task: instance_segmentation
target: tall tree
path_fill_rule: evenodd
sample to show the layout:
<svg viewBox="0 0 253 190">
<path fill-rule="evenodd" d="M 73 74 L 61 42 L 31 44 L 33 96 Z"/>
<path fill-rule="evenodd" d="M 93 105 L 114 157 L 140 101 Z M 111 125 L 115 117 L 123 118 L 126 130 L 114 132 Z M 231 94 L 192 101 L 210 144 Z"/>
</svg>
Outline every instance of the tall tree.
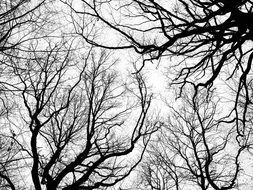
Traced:
<svg viewBox="0 0 253 190">
<path fill-rule="evenodd" d="M 158 1 L 154 0 L 133 0 L 119 1 L 115 0 L 103 1 L 99 0 L 81 1 L 65 1 L 76 15 L 79 15 L 78 19 L 73 16 L 75 26 L 79 34 L 89 43 L 98 46 L 111 49 L 132 49 L 137 53 L 144 57 L 143 67 L 147 61 L 162 60 L 166 62 L 166 57 L 173 58 L 177 56 L 173 61 L 169 61 L 168 65 L 171 69 L 174 76 L 172 82 L 174 84 L 180 85 L 181 91 L 188 83 L 194 83 L 196 91 L 202 87 L 210 88 L 221 78 L 225 80 L 229 80 L 233 78 L 238 81 L 234 89 L 236 89 L 236 96 L 233 101 L 235 106 L 228 114 L 233 115 L 236 120 L 238 137 L 244 137 L 246 128 L 246 117 L 250 100 L 247 83 L 250 75 L 253 56 L 252 43 L 252 28 L 251 24 L 252 16 L 252 1 L 248 0 L 236 0 L 232 1 L 222 0 L 177 0 L 169 2 L 165 0 Z M 107 31 L 116 36 L 114 40 L 103 40 L 103 38 L 92 35 L 92 31 L 88 33 L 83 29 L 86 24 L 94 25 L 98 28 L 103 27 L 107 27 Z M 243 111 L 238 108 L 239 98 L 244 90 L 245 93 Z M 76 2 L 82 3 L 83 7 L 77 7 L 72 5 Z M 82 15 L 85 17 L 84 24 L 78 20 Z"/>
<path fill-rule="evenodd" d="M 10 92 L 8 86 L 6 89 L 6 75 L 4 74 L 8 70 L 9 60 L 12 56 L 17 56 L 22 44 L 28 40 L 32 38 L 31 32 L 35 32 L 39 27 L 40 8 L 47 2 L 45 0 L 33 1 L 33 2 L 25 0 L 2 0 L 0 3 L 0 66 L 1 73 L 0 76 L 0 125 L 1 129 L 0 136 L 0 189 L 22 189 L 20 181 L 22 180 L 22 176 L 21 176 L 16 172 L 23 166 L 18 163 L 25 157 L 17 157 L 19 150 L 18 144 L 16 143 L 14 139 L 16 135 L 10 126 L 11 126 L 11 122 L 6 122 L 9 118 L 11 113 L 16 109 L 16 105 L 14 104 L 13 97 L 14 93 Z M 9 76 L 7 76 L 9 80 L 13 79 Z M 33 27 L 36 25 L 38 27 Z"/>
<path fill-rule="evenodd" d="M 178 190 L 191 188 L 204 190 L 211 189 L 220 190 L 241 188 L 244 185 L 243 178 L 246 178 L 248 170 L 241 163 L 245 158 L 243 154 L 250 144 L 242 146 L 237 143 L 235 132 L 236 130 L 235 125 L 224 123 L 219 110 L 219 105 L 215 99 L 214 93 L 209 93 L 209 97 L 206 97 L 206 92 L 202 91 L 198 95 L 194 102 L 189 94 L 185 94 L 182 98 L 183 105 L 179 109 L 171 108 L 173 115 L 164 121 L 164 125 L 156 139 L 154 139 L 148 155 L 147 154 L 146 160 L 142 166 L 140 181 L 140 189 L 157 189 L 161 190 L 170 189 L 174 189 Z"/>
<path fill-rule="evenodd" d="M 114 185 L 127 177 L 140 161 L 151 135 L 157 126 L 147 121 L 148 113 L 152 98 L 148 91 L 141 74 L 136 74 L 130 87 L 119 80 L 119 76 L 114 68 L 116 61 L 109 58 L 109 54 L 104 51 L 99 52 L 92 49 L 88 51 L 86 56 L 81 56 L 76 51 L 72 51 L 71 46 L 64 42 L 60 43 L 50 42 L 45 50 L 40 52 L 36 50 L 37 46 L 31 45 L 27 55 L 30 59 L 22 60 L 13 60 L 9 73 L 12 73 L 13 81 L 6 81 L 13 92 L 15 91 L 16 100 L 19 101 L 19 111 L 14 114 L 18 124 L 12 126 L 16 134 L 13 138 L 19 146 L 20 154 L 27 156 L 20 161 L 26 162 L 26 167 L 20 173 L 31 172 L 32 184 L 33 189 L 40 190 L 45 188 L 49 190 L 60 189 L 69 190 L 106 188 Z M 128 161 L 128 156 L 137 146 L 141 145 L 139 152 Z M 129 119 L 130 115 L 133 109 L 137 111 Z"/>
</svg>

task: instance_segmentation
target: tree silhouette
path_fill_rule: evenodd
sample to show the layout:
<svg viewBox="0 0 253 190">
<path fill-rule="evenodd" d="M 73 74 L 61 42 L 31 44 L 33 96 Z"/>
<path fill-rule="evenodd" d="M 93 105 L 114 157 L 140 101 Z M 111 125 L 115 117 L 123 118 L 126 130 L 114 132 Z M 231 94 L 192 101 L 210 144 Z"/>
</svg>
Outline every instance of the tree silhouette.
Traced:
<svg viewBox="0 0 253 190">
<path fill-rule="evenodd" d="M 164 123 L 165 128 L 162 128 L 157 138 L 153 142 L 146 160 L 142 166 L 141 174 L 140 189 L 174 189 L 178 190 L 188 187 L 194 189 L 203 189 L 201 190 L 212 189 L 218 190 L 225 189 L 233 189 L 242 186 L 241 175 L 244 171 L 240 161 L 243 159 L 243 153 L 251 144 L 243 146 L 237 144 L 235 133 L 236 129 L 234 125 L 224 123 L 218 110 L 219 105 L 214 101 L 215 97 L 213 91 L 207 99 L 206 94 L 203 90 L 198 95 L 197 100 L 193 101 L 189 93 L 184 95 L 182 98 L 184 105 L 177 109 L 172 108 L 173 115 L 167 120 Z"/>
<path fill-rule="evenodd" d="M 236 90 L 236 96 L 234 100 L 234 107 L 229 114 L 234 116 L 237 124 L 237 129 L 238 137 L 242 137 L 245 131 L 247 110 L 250 99 L 247 84 L 251 73 L 251 69 L 253 54 L 251 46 L 252 40 L 252 28 L 251 24 L 252 16 L 252 2 L 248 0 L 235 0 L 233 1 L 221 0 L 214 1 L 210 0 L 179 0 L 173 1 L 137 0 L 117 1 L 111 0 L 107 1 L 94 0 L 90 1 L 82 1 L 83 8 L 72 6 L 75 1 L 71 3 L 67 3 L 74 14 L 79 15 L 78 19 L 80 19 L 82 14 L 85 18 L 84 25 L 73 16 L 74 23 L 77 32 L 87 42 L 96 46 L 112 49 L 132 49 L 137 53 L 143 56 L 144 60 L 140 70 L 145 65 L 147 61 L 164 60 L 171 69 L 171 75 L 174 75 L 172 83 L 179 85 L 182 91 L 186 84 L 193 84 L 197 92 L 200 87 L 212 88 L 214 83 L 220 79 L 228 81 L 233 78 L 237 81 L 237 86 L 232 87 Z M 107 41 L 84 31 L 83 28 L 88 22 L 98 27 L 101 26 L 106 27 L 108 32 L 114 34 L 118 40 L 113 40 Z M 242 93 L 245 94 L 243 102 L 244 102 L 243 111 L 239 111 L 238 102 Z M 173 58 L 173 61 L 167 61 L 166 57 Z M 234 122 L 233 118 L 230 122 Z"/>
<path fill-rule="evenodd" d="M 140 74 L 136 74 L 132 84 L 128 87 L 128 85 L 120 82 L 118 74 L 113 68 L 117 61 L 109 59 L 109 54 L 104 51 L 97 52 L 91 48 L 85 57 L 76 58 L 81 55 L 71 50 L 71 46 L 64 42 L 58 43 L 50 42 L 44 51 L 36 51 L 36 46 L 31 45 L 26 61 L 13 59 L 12 68 L 13 84 L 9 84 L 14 90 L 18 101 L 23 102 L 19 107 L 20 111 L 15 114 L 19 124 L 14 127 L 17 134 L 14 140 L 18 145 L 20 152 L 19 157 L 25 154 L 26 168 L 20 173 L 31 172 L 33 188 L 37 190 L 45 189 L 62 189 L 66 190 L 75 189 L 93 189 L 109 187 L 114 185 L 127 177 L 140 161 L 145 150 L 151 134 L 156 130 L 156 126 L 147 121 L 148 117 L 147 113 L 151 103 L 152 95 L 148 93 L 144 80 Z M 136 149 L 140 145 L 139 153 L 134 156 L 127 162 L 129 154 Z M 130 122 L 129 118 L 132 109 L 137 109 Z"/>
<path fill-rule="evenodd" d="M 9 87 L 6 86 L 6 77 L 10 80 L 12 80 L 11 76 L 5 75 L 8 68 L 9 61 L 10 57 L 14 57 L 18 55 L 18 51 L 20 51 L 21 44 L 34 37 L 30 37 L 31 31 L 36 32 L 34 25 L 39 26 L 38 19 L 40 11 L 38 10 L 47 2 L 44 0 L 33 2 L 25 0 L 2 0 L 0 3 L 0 59 L 1 57 L 0 66 L 1 73 L 0 76 L 0 119 L 1 123 L 0 142 L 0 188 L 5 190 L 6 189 L 22 189 L 20 181 L 22 180 L 22 177 L 18 175 L 17 171 L 22 168 L 23 164 L 19 164 L 24 162 L 25 157 L 21 156 L 22 157 L 17 156 L 20 150 L 17 143 L 15 141 L 16 135 L 11 126 L 11 122 L 6 122 L 16 107 L 14 103 L 13 98 L 14 92 L 9 91 Z M 40 27 L 36 27 L 37 30 Z"/>
<path fill-rule="evenodd" d="M 228 189 L 239 188 L 243 185 L 242 177 L 249 175 L 243 165 L 243 156 L 252 154 L 252 61 L 253 57 L 252 42 L 253 27 L 251 26 L 253 2 L 246 0 L 173 0 L 62 0 L 58 1 L 44 0 L 33 1 L 25 0 L 2 0 L 0 4 L 0 142 L 0 188 L 5 190 L 30 189 L 40 190 L 44 189 L 53 190 L 98 189 L 117 188 L 119 183 L 127 178 L 137 167 L 145 156 L 138 175 L 138 189 L 182 189 L 186 187 L 205 189 Z M 153 97 L 142 74 L 144 68 L 151 61 L 168 65 L 169 85 L 177 86 L 175 96 L 183 105 L 169 106 L 172 114 L 167 118 L 153 119 L 149 114 Z M 135 70 L 128 82 L 123 82 L 117 71 L 117 60 L 110 56 L 118 50 L 126 51 L 133 56 Z M 156 136 L 150 136 L 161 127 Z M 150 140 L 152 144 L 148 147 Z"/>
</svg>

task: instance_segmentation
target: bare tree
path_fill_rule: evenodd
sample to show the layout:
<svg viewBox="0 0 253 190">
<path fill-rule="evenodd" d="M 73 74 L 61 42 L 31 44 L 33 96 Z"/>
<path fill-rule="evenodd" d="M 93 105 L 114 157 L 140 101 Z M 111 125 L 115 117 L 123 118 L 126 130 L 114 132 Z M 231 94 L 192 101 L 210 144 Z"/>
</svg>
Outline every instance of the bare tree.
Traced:
<svg viewBox="0 0 253 190">
<path fill-rule="evenodd" d="M 7 123 L 3 120 L 9 118 L 10 113 L 14 110 L 16 106 L 13 100 L 13 95 L 16 93 L 9 91 L 9 86 L 6 86 L 6 79 L 12 80 L 12 76 L 9 74 L 6 75 L 9 69 L 10 64 L 11 66 L 10 60 L 13 57 L 19 56 L 19 51 L 22 49 L 26 49 L 22 45 L 35 37 L 35 32 L 41 29 L 41 24 L 43 24 L 40 9 L 46 4 L 45 0 L 34 1 L 20 0 L 2 0 L 0 3 L 0 72 L 1 70 L 0 79 L 0 112 L 1 130 L 0 134 L 1 138 L 1 145 L 0 149 L 1 159 L 0 163 L 1 163 L 0 175 L 1 181 L 1 188 L 9 188 L 14 189 L 14 185 L 17 185 L 11 180 L 10 176 L 15 176 L 15 170 L 20 167 L 17 163 L 18 158 L 15 156 L 18 151 L 17 146 L 13 138 L 12 130 L 9 123 Z"/>
<path fill-rule="evenodd" d="M 243 154 L 250 145 L 248 144 L 244 146 L 237 144 L 236 135 L 236 124 L 228 124 L 223 122 L 222 113 L 219 113 L 219 105 L 213 92 L 206 95 L 206 90 L 198 94 L 194 102 L 189 92 L 182 97 L 183 106 L 178 109 L 172 108 L 173 114 L 169 119 L 164 122 L 164 126 L 152 145 L 146 159 L 146 163 L 142 165 L 141 179 L 142 189 L 176 189 L 176 190 L 189 188 L 206 190 L 207 189 L 214 189 L 219 190 L 224 189 L 236 189 L 243 184 L 243 180 L 247 175 L 243 173 L 243 169 L 248 169 L 241 166 L 241 161 L 244 159 Z"/>
<path fill-rule="evenodd" d="M 167 58 L 178 58 L 168 63 L 173 77 L 172 84 L 179 84 L 182 91 L 186 84 L 191 83 L 195 84 L 196 93 L 199 88 L 204 87 L 211 88 L 215 82 L 220 79 L 229 80 L 233 78 L 238 81 L 234 88 L 237 94 L 234 100 L 234 107 L 227 115 L 233 115 L 236 120 L 238 137 L 243 137 L 245 132 L 247 110 L 250 99 L 247 84 L 251 70 L 253 54 L 251 45 L 252 41 L 252 28 L 250 23 L 252 16 L 252 1 L 248 0 L 237 0 L 233 1 L 221 0 L 216 1 L 208 0 L 177 0 L 169 2 L 165 0 L 158 1 L 152 0 L 135 0 L 119 1 L 115 0 L 103 1 L 99 0 L 81 1 L 64 1 L 71 9 L 73 15 L 79 15 L 79 17 L 73 17 L 75 27 L 78 34 L 89 43 L 97 46 L 112 49 L 132 49 L 137 53 L 144 57 L 143 65 L 139 68 L 141 69 L 147 61 L 164 60 Z M 87 32 L 83 27 L 88 24 L 91 26 L 98 26 L 93 28 L 107 27 L 107 31 L 115 35 L 118 40 L 104 40 L 100 37 L 94 36 L 92 32 Z M 243 90 L 245 92 L 244 101 L 244 109 L 242 112 L 238 107 L 239 97 Z M 83 3 L 83 8 L 73 5 L 78 2 Z M 81 17 L 85 17 L 85 20 L 80 21 Z"/>
<path fill-rule="evenodd" d="M 163 144 L 163 142 L 159 140 L 155 144 L 154 141 L 150 147 L 149 151 L 146 155 L 145 158 L 139 168 L 139 177 L 136 181 L 135 183 L 136 189 L 155 189 L 159 190 L 174 189 L 179 190 L 182 185 L 186 184 L 186 180 L 182 177 L 183 173 L 175 163 L 173 158 L 167 156 L 172 156 L 172 154 L 167 150 L 161 149 L 161 144 Z M 164 155 L 163 152 L 167 152 Z"/>
<path fill-rule="evenodd" d="M 65 42 L 56 44 L 52 42 L 48 44 L 48 48 L 40 52 L 36 51 L 36 46 L 32 44 L 27 55 L 30 59 L 22 60 L 12 60 L 12 81 L 6 81 L 8 88 L 15 92 L 16 99 L 19 103 L 19 111 L 15 112 L 16 123 L 11 123 L 16 135 L 14 141 L 18 144 L 22 159 L 25 169 L 20 169 L 22 174 L 30 170 L 33 185 L 32 189 L 40 190 L 45 188 L 49 190 L 58 189 L 68 190 L 73 189 L 103 189 L 114 185 L 128 176 L 141 160 L 151 134 L 156 130 L 156 126 L 147 121 L 148 113 L 152 98 L 148 91 L 143 78 L 140 74 L 136 74 L 130 86 L 121 82 L 114 66 L 116 61 L 110 59 L 110 55 L 103 50 L 99 52 L 91 48 L 85 56 L 71 50 L 70 46 Z M 140 150 L 129 159 L 129 155 L 139 146 Z"/>
</svg>

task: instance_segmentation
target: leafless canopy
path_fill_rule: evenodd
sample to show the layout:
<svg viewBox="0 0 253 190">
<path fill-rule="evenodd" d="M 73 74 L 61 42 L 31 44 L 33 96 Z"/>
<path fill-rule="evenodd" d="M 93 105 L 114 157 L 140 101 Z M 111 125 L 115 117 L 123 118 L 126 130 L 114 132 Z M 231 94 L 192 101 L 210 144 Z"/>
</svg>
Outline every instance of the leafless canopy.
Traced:
<svg viewBox="0 0 253 190">
<path fill-rule="evenodd" d="M 71 1 L 65 1 L 71 9 L 73 15 L 83 15 L 87 22 L 83 25 L 79 22 L 74 22 L 77 32 L 89 43 L 98 46 L 111 49 L 133 49 L 137 53 L 144 56 L 143 67 L 147 61 L 160 60 L 166 61 L 166 57 L 174 58 L 177 56 L 177 60 L 167 63 L 175 76 L 172 83 L 180 85 L 181 91 L 187 83 L 193 84 L 197 92 L 200 87 L 208 88 L 212 88 L 215 81 L 221 78 L 226 81 L 235 80 L 237 85 L 232 87 L 236 93 L 234 100 L 234 107 L 231 113 L 235 118 L 238 127 L 237 131 L 239 136 L 243 136 L 245 131 L 247 114 L 247 106 L 251 103 L 248 86 L 250 78 L 253 55 L 252 44 L 252 37 L 253 29 L 251 24 L 253 16 L 252 10 L 253 4 L 252 0 L 235 0 L 231 1 L 225 0 L 177 0 L 173 1 L 157 0 L 132 0 L 120 1 L 110 0 L 106 1 L 100 0 L 93 0 L 91 1 L 78 1 L 84 8 L 78 8 L 72 5 Z M 92 32 L 87 33 L 83 29 L 86 24 L 97 26 L 102 25 L 107 28 L 108 32 L 116 35 L 118 40 L 101 42 L 100 38 L 93 37 Z M 243 92 L 245 95 L 242 101 L 243 106 L 239 108 L 238 105 L 240 97 Z"/>
<path fill-rule="evenodd" d="M 252 99 L 253 95 L 252 74 L 253 1 L 249 0 L 83 0 L 39 0 L 35 1 L 23 0 L 2 0 L 0 4 L 0 171 L 0 188 L 8 190 L 26 189 L 47 190 L 105 189 L 114 186 L 128 177 L 141 161 L 147 148 L 149 151 L 141 168 L 139 189 L 182 189 L 184 185 L 191 186 L 202 189 L 232 189 L 241 184 L 241 175 L 244 171 L 241 162 L 244 153 L 248 155 L 252 150 Z M 173 107 L 169 105 L 171 113 L 167 118 L 152 120 L 149 116 L 153 95 L 149 91 L 141 69 L 150 62 L 158 62 L 167 65 L 170 84 L 177 89 L 177 97 L 183 106 Z M 117 70 L 117 53 L 111 57 L 111 53 L 117 50 L 125 50 L 141 63 L 127 82 L 121 80 Z M 225 86 L 227 91 L 225 99 L 220 93 Z M 157 136 L 150 136 L 162 126 Z M 153 145 L 147 146 L 152 139 Z"/>
<path fill-rule="evenodd" d="M 171 107 L 173 115 L 164 121 L 164 127 L 153 141 L 145 161 L 141 168 L 140 189 L 173 189 L 178 190 L 190 188 L 193 189 L 200 189 L 204 190 L 208 189 L 223 190 L 241 188 L 243 184 L 242 178 L 249 180 L 245 174 L 242 167 L 241 160 L 243 160 L 243 152 L 250 144 L 241 146 L 237 144 L 235 132 L 235 125 L 227 124 L 223 123 L 220 116 L 219 105 L 215 99 L 215 92 L 206 99 L 206 93 L 202 90 L 194 102 L 189 94 L 184 94 L 182 98 L 184 104 L 177 109 Z M 251 133 L 250 139 L 253 137 Z"/>
<path fill-rule="evenodd" d="M 20 174 L 30 170 L 34 189 L 39 190 L 44 188 L 51 189 L 62 189 L 67 190 L 104 188 L 112 186 L 128 176 L 141 160 L 151 134 L 155 131 L 156 125 L 146 121 L 148 117 L 147 113 L 151 104 L 152 96 L 148 91 L 143 78 L 140 74 L 136 74 L 131 84 L 122 83 L 114 67 L 116 63 L 104 50 L 96 51 L 92 48 L 87 52 L 85 57 L 81 56 L 77 62 L 77 55 L 65 42 L 57 43 L 51 42 L 43 52 L 36 51 L 36 46 L 31 45 L 26 61 L 13 59 L 12 68 L 8 71 L 12 76 L 12 80 L 5 83 L 17 99 L 19 107 L 14 113 L 18 124 L 14 124 L 15 136 L 10 137 L 15 143 L 20 151 L 15 156 L 26 169 L 19 168 Z M 136 149 L 137 145 L 141 145 L 138 153 L 127 162 L 129 154 Z M 136 109 L 135 115 L 129 120 L 132 109 Z M 9 176 L 6 180 L 11 182 L 15 179 Z M 13 181 L 13 185 L 12 189 L 18 189 Z M 15 118 L 11 117 L 9 121 Z"/>
</svg>

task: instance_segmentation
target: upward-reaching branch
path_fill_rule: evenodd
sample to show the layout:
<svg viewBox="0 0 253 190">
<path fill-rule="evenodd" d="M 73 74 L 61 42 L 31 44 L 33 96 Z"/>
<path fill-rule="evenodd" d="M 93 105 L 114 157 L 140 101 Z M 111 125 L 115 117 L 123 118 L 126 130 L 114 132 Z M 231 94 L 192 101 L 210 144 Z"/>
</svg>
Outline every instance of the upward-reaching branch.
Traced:
<svg viewBox="0 0 253 190">
<path fill-rule="evenodd" d="M 246 125 L 247 108 L 249 101 L 248 96 L 244 96 L 245 105 L 243 112 L 238 106 L 238 100 L 242 97 L 242 93 L 247 92 L 248 90 L 247 84 L 252 73 L 252 55 L 253 51 L 252 46 L 253 28 L 251 23 L 253 19 L 253 3 L 249 0 L 237 0 L 233 1 L 221 0 L 216 1 L 208 0 L 178 0 L 170 2 L 165 0 L 159 1 L 149 0 L 103 1 L 97 0 L 83 1 L 73 0 L 72 3 L 65 2 L 70 8 L 76 31 L 88 43 L 105 48 L 112 49 L 133 49 L 137 54 L 141 54 L 144 58 L 142 67 L 149 61 L 157 60 L 161 61 L 166 59 L 166 57 L 173 58 L 178 57 L 173 61 L 166 62 L 172 71 L 172 84 L 178 84 L 181 90 L 180 95 L 186 84 L 194 84 L 197 93 L 199 88 L 203 87 L 211 89 L 215 83 L 221 79 L 229 82 L 233 80 L 237 80 L 237 86 L 233 87 L 236 91 L 236 95 L 233 100 L 235 106 L 227 112 L 229 116 L 235 117 L 230 121 L 235 121 L 237 126 L 238 138 L 243 137 Z M 103 38 L 92 35 L 91 31 L 100 28 L 101 26 L 116 36 L 113 40 L 103 40 Z M 88 34 L 83 29 L 86 25 L 86 21 L 93 25 Z M 83 7 L 77 7 L 73 6 L 75 2 L 83 3 Z M 84 19 L 81 24 L 80 17 L 81 15 Z"/>
</svg>

